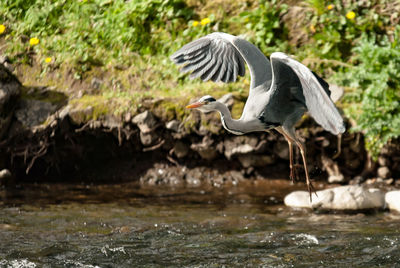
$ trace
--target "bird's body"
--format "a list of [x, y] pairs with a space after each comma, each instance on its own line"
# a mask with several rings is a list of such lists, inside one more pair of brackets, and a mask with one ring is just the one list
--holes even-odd
[[245, 74], [245, 61], [250, 69], [251, 81], [249, 95], [240, 118], [236, 120], [232, 118], [228, 108], [210, 96], [205, 96], [187, 108], [197, 108], [204, 111], [210, 111], [215, 110], [220, 112], [223, 126], [231, 133], [239, 135], [251, 132], [275, 129], [285, 136], [289, 144], [291, 175], [293, 179], [293, 161], [292, 144], [295, 143], [299, 148], [303, 157], [307, 183], [310, 191], [311, 184], [309, 180], [306, 164], [304, 147], [296, 137], [294, 126], [306, 111], [325, 129], [336, 135], [345, 131], [343, 120], [329, 96], [329, 85], [321, 78], [306, 67], [283, 53], [279, 52], [272, 53], [269, 60], [259, 49], [244, 39], [224, 33], [213, 33], [185, 45], [170, 57], [175, 63], [184, 65], [181, 71], [186, 72], [192, 71], [190, 77], [195, 78], [199, 77], [204, 81], [210, 80], [214, 81], [231, 82], [236, 81], [237, 77]]

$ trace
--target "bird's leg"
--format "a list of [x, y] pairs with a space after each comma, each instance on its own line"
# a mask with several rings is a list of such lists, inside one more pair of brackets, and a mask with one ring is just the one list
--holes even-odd
[[306, 155], [305, 149], [302, 143], [296, 139], [295, 140], [295, 141], [300, 150], [302, 157], [304, 168], [305, 173], [306, 177], [306, 182], [310, 197], [310, 203], [312, 200], [312, 192], [316, 193], [315, 189], [312, 184], [310, 180], [307, 166]]
[[296, 168], [293, 163], [293, 144], [294, 140], [288, 135], [286, 133], [281, 127], [279, 127], [275, 129], [284, 136], [288, 143], [289, 149], [290, 170], [290, 179], [294, 182], [296, 178], [297, 180], [297, 175]]
[[316, 193], [314, 188], [310, 180], [307, 167], [306, 154], [306, 153], [305, 149], [303, 145], [296, 137], [296, 136], [295, 132], [293, 128], [288, 128], [282, 127], [278, 129], [277, 130], [284, 135], [287, 140], [291, 140], [292, 142], [294, 141], [300, 150], [301, 155], [302, 157], [304, 169], [306, 177], [306, 182], [307, 186], [310, 196], [310, 203], [312, 199], [312, 192]]

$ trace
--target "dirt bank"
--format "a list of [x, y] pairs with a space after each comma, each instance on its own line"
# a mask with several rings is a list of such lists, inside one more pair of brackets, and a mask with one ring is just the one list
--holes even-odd
[[[145, 184], [157, 185], [192, 184], [207, 182], [217, 186], [227, 182], [234, 183], [245, 179], [287, 178], [289, 173], [287, 142], [275, 131], [239, 136], [235, 136], [226, 132], [222, 127], [218, 114], [202, 115], [194, 110], [189, 120], [181, 121], [179, 117], [167, 116], [160, 116], [160, 109], [166, 109], [161, 100], [146, 99], [135, 114], [130, 112], [117, 116], [112, 113], [100, 113], [93, 117], [95, 101], [88, 98], [89, 104], [81, 107], [71, 106], [71, 98], [53, 88], [41, 87], [24, 87], [7, 68], [0, 64], [0, 129], [0, 169], [9, 169], [13, 177], [2, 183], [37, 182], [80, 182], [109, 183], [129, 181], [139, 181]], [[387, 183], [395, 183], [400, 174], [400, 156], [399, 143], [393, 142], [383, 150], [378, 162], [374, 163], [370, 161], [364, 148], [362, 134], [346, 132], [342, 137], [341, 152], [337, 155], [338, 139], [318, 126], [311, 118], [305, 117], [298, 127], [298, 132], [306, 144], [311, 177], [316, 180], [329, 180], [341, 183], [357, 183], [369, 178], [380, 178]], [[224, 96], [223, 101], [231, 107], [238, 99], [229, 94]], [[298, 152], [297, 161], [301, 164]], [[302, 171], [299, 177], [303, 178]]]

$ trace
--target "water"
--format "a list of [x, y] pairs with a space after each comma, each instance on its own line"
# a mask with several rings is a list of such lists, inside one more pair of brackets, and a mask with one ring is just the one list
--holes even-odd
[[1, 192], [0, 215], [0, 267], [225, 267], [400, 267], [400, 215], [383, 212], [368, 214], [319, 214], [304, 210], [287, 209], [278, 202], [287, 189], [281, 185], [278, 193], [269, 183], [261, 185], [251, 185], [218, 189], [143, 189], [136, 185], [92, 186], [28, 185], [21, 188]]

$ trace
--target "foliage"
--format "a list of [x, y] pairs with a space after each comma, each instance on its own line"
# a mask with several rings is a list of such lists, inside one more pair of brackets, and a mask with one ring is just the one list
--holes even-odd
[[[222, 31], [242, 36], [252, 42], [268, 55], [277, 50], [296, 55], [298, 59], [318, 72], [326, 75], [336, 71], [335, 81], [348, 89], [343, 105], [346, 115], [356, 123], [353, 130], [365, 132], [367, 148], [376, 156], [381, 148], [390, 139], [399, 137], [400, 126], [399, 93], [400, 87], [399, 32], [400, 6], [399, 0], [316, 0], [294, 1], [263, 0], [217, 1], [169, 0], [1, 0], [0, 5], [0, 52], [7, 51], [7, 55], [16, 63], [28, 63], [40, 67], [41, 79], [48, 73], [54, 72], [63, 73], [46, 81], [59, 86], [72, 67], [76, 79], [85, 80], [89, 85], [92, 78], [104, 75], [104, 81], [99, 92], [88, 92], [108, 104], [115, 105], [118, 113], [135, 110], [139, 99], [148, 97], [189, 99], [191, 95], [214, 94], [220, 96], [229, 91], [245, 96], [249, 81], [249, 74], [237, 83], [227, 85], [189, 81], [187, 76], [179, 75], [177, 68], [168, 60], [169, 55], [184, 44], [214, 31]], [[307, 38], [298, 38], [294, 43], [289, 36], [303, 33]], [[293, 17], [289, 20], [292, 8], [299, 8]], [[82, 97], [88, 103], [94, 99]], [[294, 26], [287, 21], [294, 21]]]
[[347, 116], [355, 120], [356, 124], [353, 130], [364, 132], [367, 149], [371, 152], [374, 157], [378, 156], [380, 150], [389, 140], [400, 136], [400, 31], [400, 27], [397, 27], [397, 33], [393, 42], [386, 40], [382, 41], [379, 46], [375, 45], [376, 40], [364, 36], [358, 45], [353, 49], [354, 59], [358, 64], [342, 73], [338, 73], [336, 78], [338, 82], [348, 87], [351, 90], [345, 96], [345, 101], [347, 104], [345, 111]]
[[363, 34], [372, 35], [376, 36], [379, 41], [386, 33], [386, 28], [391, 27], [390, 16], [379, 15], [376, 6], [383, 5], [380, 0], [366, 1], [347, 1], [335, 0], [331, 1], [319, 0], [308, 0], [307, 2], [313, 12], [308, 13], [309, 19], [309, 32], [314, 41], [309, 47], [318, 57], [338, 60], [347, 61], [351, 55], [351, 50], [358, 40]]
[[282, 15], [288, 10], [288, 6], [285, 4], [279, 3], [280, 1], [276, 0], [268, 1], [264, 0], [260, 0], [258, 8], [248, 11], [242, 12], [236, 21], [245, 22], [245, 26], [250, 32], [250, 41], [266, 53], [269, 54], [277, 50], [285, 51], [284, 47], [287, 47], [287, 29], [281, 22]]

